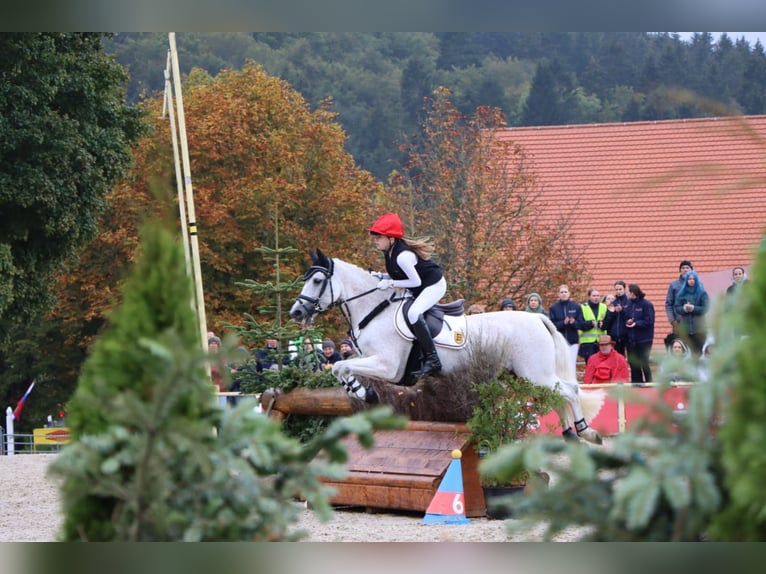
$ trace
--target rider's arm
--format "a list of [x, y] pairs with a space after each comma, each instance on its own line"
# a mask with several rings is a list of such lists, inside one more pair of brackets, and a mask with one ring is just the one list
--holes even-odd
[[422, 283], [421, 279], [416, 270], [415, 266], [417, 262], [417, 257], [415, 253], [407, 250], [408, 251], [402, 251], [397, 257], [396, 262], [400, 269], [407, 275], [407, 279], [397, 280], [392, 281], [392, 286], [399, 288], [412, 288], [419, 287]]

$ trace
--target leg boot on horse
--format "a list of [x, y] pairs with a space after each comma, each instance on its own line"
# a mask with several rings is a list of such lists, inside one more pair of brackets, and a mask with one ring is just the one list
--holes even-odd
[[434, 342], [423, 315], [419, 315], [418, 319], [412, 326], [412, 331], [421, 346], [424, 358], [422, 366], [420, 370], [413, 373], [416, 377], [421, 377], [426, 376], [440, 372], [442, 368], [435, 346]]

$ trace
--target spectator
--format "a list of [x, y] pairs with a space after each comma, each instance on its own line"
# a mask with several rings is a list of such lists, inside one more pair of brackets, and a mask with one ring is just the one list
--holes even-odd
[[499, 310], [506, 311], [515, 311], [516, 309], [515, 303], [514, 303], [512, 299], [508, 298], [505, 298], [501, 303], [501, 309]]
[[469, 306], [466, 313], [468, 315], [479, 314], [484, 313], [486, 309], [485, 305], [475, 303]]
[[606, 334], [603, 325], [607, 310], [606, 306], [601, 300], [600, 292], [594, 288], [589, 288], [587, 292], [589, 300], [581, 305], [583, 318], [586, 325], [581, 331], [579, 341], [579, 354], [587, 364], [588, 359], [599, 350], [598, 340], [601, 335]]
[[550, 306], [549, 313], [549, 317], [556, 327], [558, 331], [562, 333], [569, 345], [570, 351], [570, 359], [574, 370], [576, 371], [577, 361], [579, 346], [579, 334], [578, 330], [588, 326], [583, 320], [582, 310], [580, 305], [570, 300], [570, 291], [567, 285], [563, 284], [558, 287], [559, 301]]
[[671, 326], [672, 332], [675, 336], [680, 336], [680, 331], [681, 317], [677, 312], [675, 306], [677, 292], [684, 286], [684, 278], [687, 272], [693, 270], [693, 266], [690, 260], [682, 260], [679, 265], [679, 277], [669, 284], [666, 296], [665, 307], [667, 318]]
[[661, 379], [671, 382], [677, 382], [693, 380], [695, 378], [689, 375], [693, 361], [691, 352], [685, 343], [679, 338], [674, 338], [668, 347], [669, 351], [669, 355], [664, 360], [660, 368]]
[[332, 365], [338, 361], [342, 360], [343, 358], [336, 350], [335, 343], [331, 340], [327, 339], [322, 342], [322, 355], [320, 359], [323, 368], [326, 369], [332, 368]]
[[[227, 365], [230, 370], [232, 382], [229, 392], [242, 392], [241, 386], [243, 374], [250, 370], [254, 370], [254, 365], [251, 361], [252, 356], [249, 350], [244, 345], [240, 345], [232, 352], [232, 358]], [[238, 397], [230, 396], [226, 398], [229, 405], [235, 406], [238, 401]]]
[[[266, 370], [279, 370], [279, 352], [277, 339], [271, 339], [266, 339], [265, 346], [257, 352], [255, 356], [256, 360], [256, 371], [260, 373]], [[287, 365], [289, 362], [289, 356], [282, 356], [282, 365]]]
[[345, 360], [357, 356], [357, 354], [354, 348], [352, 341], [349, 339], [343, 339], [340, 343], [339, 349], [343, 360]]
[[625, 310], [627, 333], [627, 349], [632, 383], [641, 386], [645, 383], [653, 382], [649, 359], [654, 337], [655, 312], [653, 304], [645, 298], [645, 294], [637, 284], [629, 284], [628, 289], [628, 296], [629, 302]]
[[709, 297], [696, 272], [692, 270], [686, 273], [683, 285], [676, 294], [675, 301], [675, 310], [677, 315], [681, 320], [679, 327], [679, 335], [695, 355], [699, 356], [707, 336], [705, 322], [705, 316], [709, 309], [710, 304]]
[[698, 368], [699, 378], [700, 382], [708, 382], [710, 379], [710, 364], [711, 354], [715, 346], [715, 338], [711, 335], [707, 337], [707, 338], [703, 346]]
[[626, 319], [624, 315], [624, 310], [628, 303], [628, 298], [626, 292], [626, 282], [619, 280], [614, 283], [614, 299], [611, 303], [607, 305], [607, 312], [603, 324], [607, 334], [609, 334], [614, 342], [614, 347], [616, 351], [624, 355], [626, 354], [627, 331], [625, 324]]
[[[210, 371], [212, 383], [216, 386], [219, 392], [224, 392], [227, 390], [223, 380], [223, 376], [218, 365], [215, 362], [211, 363]], [[208, 332], [208, 351], [212, 354], [218, 353], [221, 345], [221, 339], [212, 332]]]
[[613, 348], [613, 341], [609, 335], [599, 335], [598, 344], [599, 351], [591, 356], [588, 360], [583, 378], [583, 383], [599, 383], [628, 382], [630, 377], [627, 359]]
[[542, 315], [547, 315], [547, 313], [544, 309], [541, 296], [536, 292], [531, 292], [527, 297], [525, 310], [526, 312], [544, 314]]
[[732, 268], [732, 281], [731, 285], [727, 287], [726, 291], [726, 295], [728, 296], [737, 294], [742, 286], [749, 281], [748, 277], [744, 268], [744, 267], [739, 266]]

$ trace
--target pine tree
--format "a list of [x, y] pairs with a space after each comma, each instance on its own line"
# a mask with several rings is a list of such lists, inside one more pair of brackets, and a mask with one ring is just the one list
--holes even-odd
[[738, 309], [731, 313], [729, 328], [734, 337], [718, 337], [712, 368], [716, 378], [724, 384], [731, 402], [726, 412], [726, 419], [720, 430], [723, 453], [723, 465], [726, 471], [727, 503], [712, 525], [712, 535], [721, 540], [736, 540], [759, 541], [766, 539], [766, 493], [763, 486], [766, 482], [766, 452], [763, 447], [766, 434], [766, 242], [764, 239], [752, 270], [752, 277], [741, 289], [734, 304]]
[[[292, 501], [301, 494], [324, 519], [329, 517], [328, 493], [318, 477], [342, 475], [346, 451], [338, 442], [353, 431], [364, 445], [372, 445], [374, 429], [403, 426], [403, 419], [391, 417], [391, 409], [379, 408], [354, 417], [336, 419], [327, 430], [304, 445], [280, 433], [279, 424], [254, 411], [255, 400], [242, 401], [235, 410], [221, 409], [215, 403], [205, 364], [215, 358], [201, 347], [191, 304], [191, 289], [180, 245], [162, 225], [153, 222], [143, 228], [141, 257], [125, 286], [123, 305], [113, 314], [109, 328], [95, 343], [69, 407], [69, 422], [73, 439], [51, 466], [51, 472], [62, 477], [62, 504], [65, 517], [61, 538], [66, 541], [287, 540], [298, 537], [288, 529], [297, 519], [299, 507]], [[320, 451], [326, 452], [326, 462], [313, 460]]]

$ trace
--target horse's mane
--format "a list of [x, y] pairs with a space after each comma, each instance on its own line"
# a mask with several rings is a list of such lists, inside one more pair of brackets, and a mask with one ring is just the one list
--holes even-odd
[[350, 262], [337, 258], [333, 258], [334, 263], [336, 267], [347, 268], [349, 271], [349, 273], [354, 273], [365, 279], [367, 283], [371, 284], [377, 283], [378, 279], [371, 275], [370, 273], [359, 266]]

